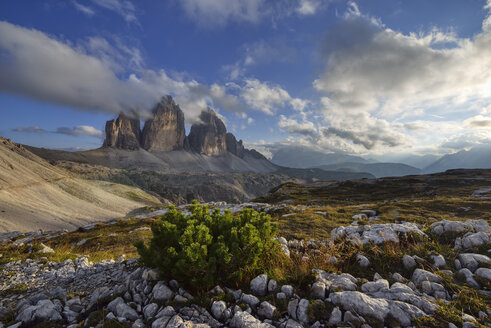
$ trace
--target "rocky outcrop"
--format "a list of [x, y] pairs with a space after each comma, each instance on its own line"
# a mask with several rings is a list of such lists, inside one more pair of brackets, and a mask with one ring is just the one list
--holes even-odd
[[227, 151], [241, 158], [243, 158], [246, 150], [244, 148], [242, 140], [238, 141], [232, 133], [227, 133], [226, 136], [226, 141]]
[[142, 142], [141, 144], [144, 149], [151, 152], [161, 152], [184, 149], [185, 135], [184, 114], [178, 105], [173, 100], [171, 96], [167, 96], [162, 98], [162, 99], [153, 110], [154, 117], [146, 121], [142, 133]]
[[210, 156], [214, 156], [224, 154], [227, 150], [226, 134], [227, 134], [226, 128], [223, 122], [212, 109], [209, 108], [201, 112], [200, 119], [201, 123], [196, 123], [192, 125], [190, 133], [188, 137], [189, 145], [190, 149], [193, 151]]
[[104, 142], [103, 147], [107, 147], [123, 149], [128, 150], [136, 150], [140, 148], [140, 121], [137, 119], [131, 118], [121, 113], [116, 120], [107, 121], [105, 127], [106, 137]]

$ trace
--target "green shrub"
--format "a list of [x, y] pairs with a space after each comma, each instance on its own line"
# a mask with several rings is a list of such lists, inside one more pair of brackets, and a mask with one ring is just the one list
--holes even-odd
[[276, 225], [272, 223], [269, 215], [250, 209], [245, 209], [234, 216], [229, 210], [222, 214], [219, 209], [215, 209], [211, 214], [207, 206], [199, 205], [195, 200], [190, 208], [191, 215], [187, 216], [172, 206], [152, 227], [153, 236], [148, 247], [141, 241], [135, 243], [143, 264], [157, 268], [164, 279], [175, 279], [196, 290], [203, 290], [223, 282], [241, 281], [250, 277], [262, 270], [266, 270], [266, 262], [282, 254], [277, 242], [273, 239], [277, 230]]

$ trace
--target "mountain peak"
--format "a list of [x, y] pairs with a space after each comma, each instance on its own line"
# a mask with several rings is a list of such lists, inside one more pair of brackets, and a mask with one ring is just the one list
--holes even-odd
[[184, 114], [178, 105], [174, 101], [171, 96], [164, 96], [158, 104], [154, 107], [153, 112], [154, 116], [150, 119], [146, 121], [143, 129], [141, 143], [143, 149], [153, 152], [162, 152], [183, 149], [184, 147], [185, 137]]
[[122, 113], [121, 113], [116, 120], [107, 121], [105, 127], [106, 137], [104, 142], [103, 147], [109, 147], [122, 149], [129, 150], [135, 150], [140, 148], [140, 123], [139, 119], [131, 118]]

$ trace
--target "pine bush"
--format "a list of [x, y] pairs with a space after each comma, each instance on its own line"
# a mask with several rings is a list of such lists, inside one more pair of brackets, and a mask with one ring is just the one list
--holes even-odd
[[217, 208], [210, 213], [208, 206], [200, 205], [195, 201], [190, 208], [191, 215], [187, 216], [172, 206], [152, 227], [153, 236], [148, 246], [142, 241], [138, 241], [135, 245], [141, 257], [141, 262], [147, 266], [157, 268], [163, 279], [175, 279], [195, 290], [204, 290], [221, 283], [236, 283], [252, 277], [265, 268], [265, 262], [282, 254], [274, 237], [277, 231], [277, 226], [271, 222], [271, 217], [264, 213], [260, 213], [252, 209], [244, 209], [235, 215], [226, 210], [223, 214]]

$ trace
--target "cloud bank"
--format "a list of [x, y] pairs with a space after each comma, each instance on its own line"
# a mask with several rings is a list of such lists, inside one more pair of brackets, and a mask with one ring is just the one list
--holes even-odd
[[59, 127], [54, 131], [49, 131], [42, 128], [38, 126], [22, 127], [18, 127], [13, 129], [14, 132], [29, 133], [38, 133], [36, 134], [51, 133], [60, 134], [73, 136], [77, 137], [78, 136], [87, 136], [99, 138], [103, 138], [104, 134], [103, 131], [97, 129], [91, 126], [83, 125], [79, 125], [81, 126], [76, 126], [71, 128], [67, 127]]

